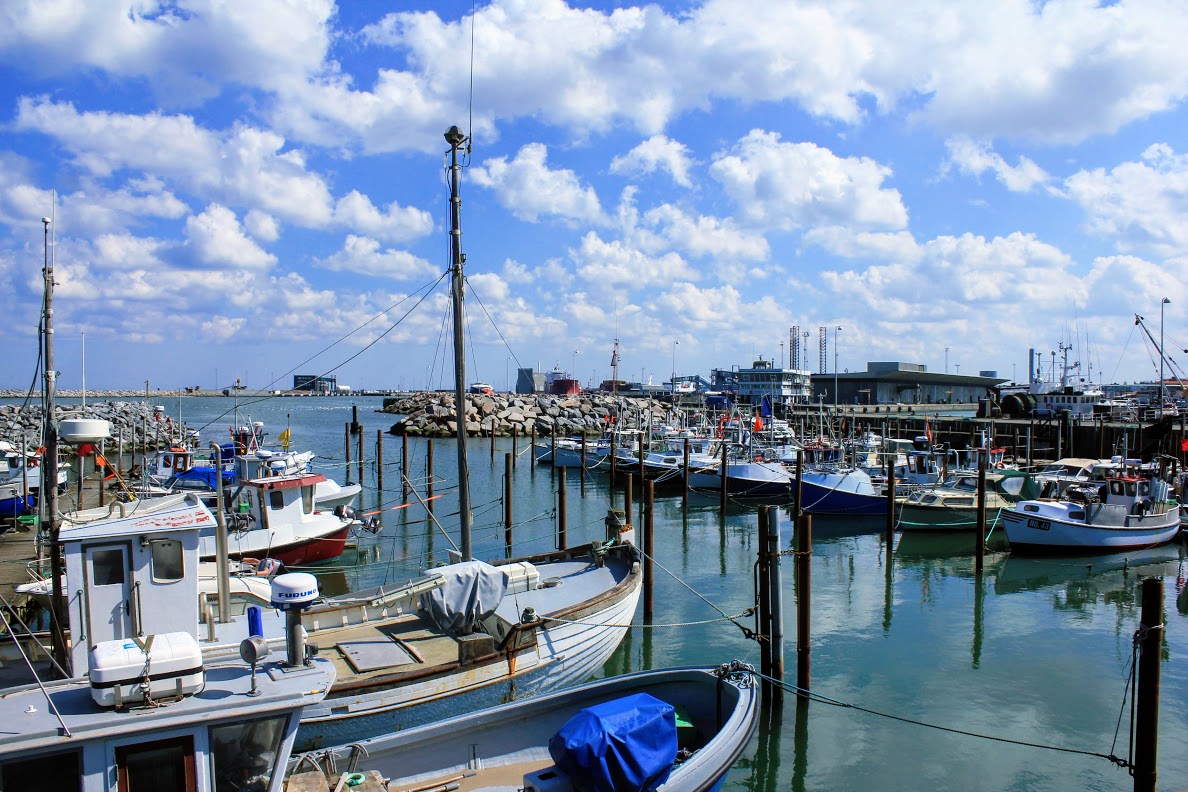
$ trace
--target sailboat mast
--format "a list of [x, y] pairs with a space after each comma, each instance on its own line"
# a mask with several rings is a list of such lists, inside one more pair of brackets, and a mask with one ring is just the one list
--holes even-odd
[[471, 541], [471, 512], [468, 463], [466, 449], [467, 432], [466, 428], [467, 408], [466, 402], [463, 303], [464, 293], [463, 266], [465, 258], [461, 251], [460, 208], [459, 188], [460, 168], [458, 161], [458, 150], [469, 141], [456, 126], [452, 126], [444, 135], [450, 146], [450, 220], [453, 323], [453, 338], [455, 379], [455, 408], [459, 489], [460, 549], [463, 561], [472, 560]]

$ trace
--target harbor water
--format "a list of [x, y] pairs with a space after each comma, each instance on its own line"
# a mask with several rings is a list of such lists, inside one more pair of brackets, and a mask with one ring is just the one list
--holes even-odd
[[[789, 694], [781, 711], [767, 718], [725, 783], [731, 790], [897, 790], [911, 788], [982, 790], [1128, 790], [1134, 784], [1126, 771], [1099, 755], [1129, 756], [1131, 644], [1139, 621], [1141, 579], [1163, 577], [1166, 595], [1159, 736], [1159, 789], [1180, 790], [1188, 784], [1188, 564], [1181, 543], [1123, 556], [1051, 560], [989, 555], [982, 576], [975, 575], [972, 536], [938, 537], [896, 534], [894, 548], [887, 549], [882, 518], [817, 518], [813, 521], [812, 588], [812, 692], [820, 698], [803, 707]], [[326, 594], [405, 579], [440, 561], [457, 541], [457, 461], [454, 441], [409, 439], [409, 479], [426, 498], [428, 443], [434, 442], [432, 519], [414, 497], [401, 502], [401, 437], [383, 435], [384, 490], [376, 488], [377, 429], [386, 431], [396, 418], [378, 413], [380, 398], [170, 398], [158, 400], [168, 415], [202, 431], [202, 441], [226, 442], [229, 427], [260, 420], [271, 438], [290, 427], [293, 447], [316, 452], [315, 471], [345, 482], [345, 430], [355, 406], [363, 428], [364, 490], [358, 509], [379, 518], [382, 530], [336, 561], [313, 568]], [[655, 609], [652, 628], [634, 627], [602, 671], [607, 675], [663, 666], [716, 664], [736, 659], [759, 665], [759, 645], [742, 630], [755, 622], [740, 615], [753, 605], [759, 501], [731, 502], [723, 519], [716, 496], [690, 495], [686, 509], [679, 494], [658, 493], [655, 503]], [[519, 439], [513, 474], [514, 553], [542, 552], [555, 545], [556, 482], [551, 467], [534, 465], [527, 437]], [[469, 442], [475, 556], [492, 559], [503, 555], [503, 475], [512, 439], [473, 438]], [[581, 476], [571, 468], [566, 489], [569, 545], [603, 537], [607, 508], [623, 506], [604, 472]], [[791, 555], [783, 563], [787, 679], [796, 682], [795, 588]], [[788, 504], [780, 503], [784, 547], [791, 548], [792, 529]], [[357, 438], [352, 438], [350, 480], [358, 481]], [[640, 523], [641, 496], [636, 492], [634, 522]]]

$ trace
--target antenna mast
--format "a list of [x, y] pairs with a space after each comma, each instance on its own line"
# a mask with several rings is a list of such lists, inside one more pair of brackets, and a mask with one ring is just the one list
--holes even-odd
[[459, 188], [460, 168], [458, 161], [458, 152], [469, 140], [455, 125], [445, 133], [445, 140], [450, 146], [450, 183], [451, 259], [455, 382], [455, 409], [459, 488], [459, 512], [462, 561], [472, 560], [471, 543], [471, 512], [468, 463], [466, 449], [467, 432], [466, 428], [467, 408], [465, 374], [463, 301], [464, 297], [464, 282], [463, 265], [466, 257], [461, 251], [460, 208]]

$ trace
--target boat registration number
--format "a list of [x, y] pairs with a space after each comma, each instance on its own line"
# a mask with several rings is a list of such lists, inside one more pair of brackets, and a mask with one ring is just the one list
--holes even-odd
[[1034, 518], [1029, 518], [1027, 524], [1029, 528], [1046, 531], [1050, 529], [1050, 521]]

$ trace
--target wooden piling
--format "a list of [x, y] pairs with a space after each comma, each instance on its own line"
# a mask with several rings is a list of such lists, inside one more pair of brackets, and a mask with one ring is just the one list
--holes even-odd
[[1135, 723], [1135, 752], [1133, 789], [1137, 792], [1155, 792], [1157, 777], [1157, 746], [1162, 642], [1164, 634], [1163, 618], [1164, 600], [1164, 585], [1162, 577], [1148, 577], [1142, 581], [1141, 622], [1139, 630], [1140, 652], [1137, 664], [1137, 703]]
[[690, 449], [689, 440], [686, 436], [683, 443], [682, 491], [682, 503], [683, 507], [687, 512], [689, 489], [689, 463]]
[[533, 422], [530, 431], [531, 454], [532, 460], [530, 471], [530, 476], [534, 478], [537, 459], [536, 454], [537, 435], [536, 433], [535, 422]]
[[511, 432], [513, 464], [518, 455], [518, 427], [513, 424]]
[[496, 448], [496, 433], [493, 421], [490, 432], [490, 459], [493, 465], [495, 460]]
[[[783, 682], [785, 675], [783, 626], [783, 615], [781, 547], [782, 542], [779, 521], [779, 509], [770, 507], [767, 512], [766, 539], [766, 548], [768, 559], [768, 579], [770, 616], [768, 630], [770, 650], [770, 675], [776, 680]], [[783, 685], [773, 685], [770, 700], [773, 704], [780, 704], [783, 700]]]
[[896, 499], [895, 451], [891, 451], [888, 463], [886, 482], [887, 515], [886, 520], [886, 541], [889, 546], [893, 544], [896, 521]]
[[408, 434], [401, 435], [402, 444], [401, 455], [402, 502], [407, 505], [409, 498], [409, 490], [410, 484], [408, 462]]
[[431, 515], [434, 511], [434, 467], [433, 463], [434, 453], [434, 442], [430, 439], [427, 443], [427, 467], [426, 506], [427, 510]]
[[587, 439], [584, 430], [581, 437], [580, 467], [581, 471], [580, 478], [580, 491], [584, 496], [587, 476]]
[[617, 483], [617, 433], [612, 428], [610, 439], [610, 456], [609, 479], [610, 486], [613, 490]]
[[557, 550], [567, 550], [567, 518], [566, 467], [559, 467], [557, 471], [557, 481], [558, 485], [557, 498]]
[[728, 442], [723, 438], [722, 442], [720, 474], [720, 515], [725, 518], [727, 507], [727, 452]]
[[513, 455], [508, 452], [505, 456], [504, 487], [504, 514], [505, 536], [505, 554], [507, 558], [512, 558], [513, 532], [513, 490], [512, 485]]
[[362, 424], [357, 424], [357, 450], [358, 456], [357, 465], [358, 479], [361, 486], [364, 482], [364, 432]]
[[811, 578], [812, 530], [812, 515], [801, 514], [797, 520], [796, 533], [796, 562], [795, 566], [797, 601], [797, 687], [807, 691], [811, 683]]
[[550, 438], [551, 438], [551, 463], [554, 479], [556, 476], [556, 471], [557, 467], [556, 458], [556, 425], [554, 424], [551, 430]]
[[633, 478], [629, 473], [624, 476], [624, 507], [625, 519], [629, 526], [637, 524], [633, 518]]
[[641, 482], [645, 479], [646, 474], [645, 459], [645, 437], [642, 432], [639, 436], [638, 445], [639, 461], [638, 468], [638, 472]]
[[[758, 534], [760, 538], [758, 544], [757, 573], [755, 583], [757, 588], [758, 612], [758, 622], [757, 631], [760, 637], [760, 672], [764, 678], [771, 676], [772, 668], [772, 657], [768, 640], [771, 608], [770, 598], [771, 594], [768, 571], [769, 559], [767, 554], [766, 529], [768, 514], [771, 507], [766, 504], [761, 504], [758, 509], [757, 522]], [[771, 684], [764, 679], [763, 686], [765, 694], [770, 692]]]
[[983, 572], [984, 561], [986, 526], [986, 471], [989, 452], [988, 448], [978, 450], [978, 474], [977, 511], [975, 529], [976, 533], [975, 552], [975, 573]]
[[655, 544], [654, 515], [654, 481], [643, 481], [644, 509], [644, 542], [643, 586], [644, 614], [644, 620], [651, 623], [654, 607], [653, 591], [654, 575], [654, 548]]
[[377, 429], [376, 454], [376, 477], [377, 487], [381, 492], [384, 486], [383, 479], [383, 435], [384, 433], [382, 429]]
[[344, 440], [345, 472], [346, 483], [351, 484], [351, 458], [352, 454], [351, 449], [351, 422], [345, 422]]

